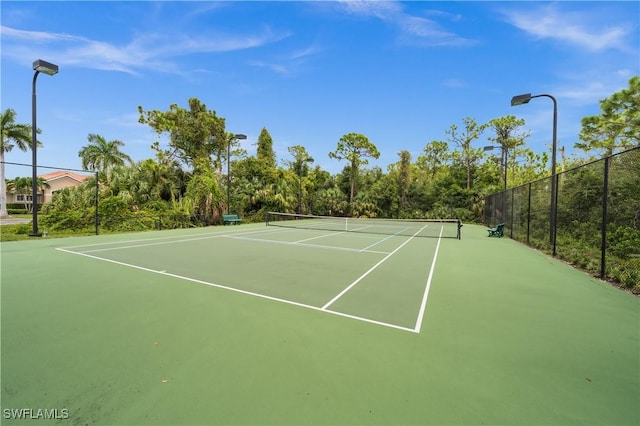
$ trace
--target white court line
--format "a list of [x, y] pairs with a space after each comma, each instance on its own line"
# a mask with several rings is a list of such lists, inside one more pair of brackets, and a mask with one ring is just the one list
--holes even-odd
[[[95, 246], [102, 246], [128, 243], [132, 243], [148, 241], [155, 241], [173, 239], [178, 239], [193, 236], [187, 235], [172, 235], [174, 236], [143, 238], [125, 241], [116, 241], [96, 243], [81, 245], [65, 247], [71, 249]], [[278, 232], [284, 232], [291, 231], [291, 229], [287, 229], [279, 228], [281, 229], [267, 228], [269, 229], [255, 230], [237, 230], [239, 231], [231, 234], [238, 235], [258, 233]], [[223, 236], [227, 234], [226, 229], [222, 229], [211, 232], [199, 234], [195, 235], [198, 236], [206, 235], [211, 237], [218, 236]]]
[[424, 292], [419, 313], [414, 331], [419, 334], [421, 329], [423, 319], [431, 284], [439, 249], [444, 226], [441, 226], [441, 230], [440, 233], [434, 254], [433, 260], [431, 266], [426, 285], [425, 292]]
[[55, 248], [57, 250], [68, 253], [82, 256], [144, 271], [209, 286], [238, 293], [287, 304], [344, 317], [378, 325], [396, 329], [415, 333], [415, 330], [410, 328], [347, 314], [322, 308], [315, 306], [248, 291], [235, 288], [179, 275], [170, 273], [165, 270], [160, 271], [140, 266], [92, 255], [81, 252], [77, 252], [62, 248]]
[[211, 236], [183, 239], [180, 240], [164, 241], [123, 246], [105, 248], [86, 250], [84, 250], [83, 253], [89, 253], [109, 251], [129, 249], [143, 247], [147, 247], [161, 245], [174, 244], [202, 240], [218, 238], [224, 237], [224, 235], [211, 235]]
[[[83, 251], [87, 253], [105, 251], [116, 250], [158, 245], [178, 243], [209, 239], [226, 237], [230, 234], [220, 232], [216, 232], [203, 236], [199, 236], [184, 238], [188, 236], [168, 237], [164, 237], [141, 239], [125, 241], [98, 243], [75, 246], [63, 247], [63, 249], [75, 249], [89, 247], [103, 246], [121, 244], [127, 244], [131, 243], [152, 241], [153, 242], [147, 243], [106, 248]], [[264, 233], [289, 232], [292, 230], [280, 229], [276, 230], [272, 230], [246, 231], [234, 233], [230, 235], [251, 235]], [[160, 240], [169, 240], [167, 241], [158, 241]]]
[[389, 252], [348, 248], [347, 247], [333, 246], [317, 244], [309, 244], [297, 242], [291, 242], [278, 240], [274, 240], [258, 238], [252, 238], [242, 237], [231, 235], [224, 236], [231, 239], [267, 243], [285, 245], [293, 245], [305, 247], [317, 248], [331, 250], [353, 252], [360, 253], [362, 252], [389, 255]]
[[399, 233], [404, 231], [409, 228], [405, 228], [401, 230], [381, 240], [362, 249], [364, 251], [368, 250], [368, 249], [373, 247], [393, 237], [398, 236]]
[[346, 293], [363, 279], [374, 270], [388, 259], [403, 247], [425, 228], [428, 225], [425, 225], [419, 230], [415, 233], [398, 247], [386, 256], [372, 267], [353, 282], [348, 286], [341, 292], [322, 307], [323, 310], [327, 309], [331, 305]]
[[296, 244], [316, 239], [325, 238], [334, 235], [338, 235], [343, 234], [347, 231], [342, 231], [340, 232], [333, 232], [314, 237], [304, 239], [293, 242], [293, 244]]

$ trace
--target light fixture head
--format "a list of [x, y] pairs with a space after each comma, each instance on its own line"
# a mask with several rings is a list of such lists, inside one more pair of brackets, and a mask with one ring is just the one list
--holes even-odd
[[511, 98], [511, 106], [515, 106], [525, 104], [529, 102], [532, 98], [532, 95], [530, 93], [526, 94], [518, 95]]
[[238, 139], [242, 140], [247, 139], [247, 136], [244, 134], [234, 134], [234, 139]]
[[40, 59], [37, 59], [33, 64], [33, 70], [36, 71], [50, 75], [53, 75], [58, 73], [58, 66]]

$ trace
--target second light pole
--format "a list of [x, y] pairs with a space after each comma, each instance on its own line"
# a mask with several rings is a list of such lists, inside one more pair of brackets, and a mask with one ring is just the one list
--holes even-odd
[[532, 98], [543, 97], [549, 97], [553, 102], [553, 128], [552, 151], [552, 159], [551, 196], [550, 241], [552, 248], [552, 253], [554, 257], [556, 254], [556, 238], [557, 216], [557, 188], [556, 165], [557, 128], [557, 101], [553, 96], [548, 94], [532, 95], [530, 93], [514, 96], [511, 100], [511, 107], [528, 103]]
[[54, 75], [58, 73], [58, 66], [40, 59], [33, 62], [34, 74], [32, 84], [32, 159], [32, 231], [29, 236], [38, 237], [42, 235], [38, 229], [38, 188], [37, 165], [37, 123], [36, 90], [36, 84], [37, 78], [40, 73], [44, 73], [48, 75]]

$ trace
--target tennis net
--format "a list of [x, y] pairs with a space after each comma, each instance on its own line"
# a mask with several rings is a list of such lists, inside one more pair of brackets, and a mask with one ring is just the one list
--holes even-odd
[[460, 239], [462, 223], [460, 219], [382, 219], [338, 217], [308, 215], [274, 212], [266, 212], [265, 217], [266, 225], [291, 228], [328, 231], [369, 233], [391, 235], [453, 238]]

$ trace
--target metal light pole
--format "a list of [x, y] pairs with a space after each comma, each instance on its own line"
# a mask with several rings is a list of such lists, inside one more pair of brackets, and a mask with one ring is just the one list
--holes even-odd
[[306, 162], [311, 163], [315, 161], [312, 157], [308, 157], [305, 159], [300, 161], [298, 165], [299, 188], [298, 201], [298, 214], [302, 214], [302, 174], [303, 164]]
[[552, 252], [553, 256], [556, 256], [556, 243], [557, 209], [557, 188], [556, 165], [557, 128], [557, 101], [553, 96], [548, 94], [532, 95], [530, 93], [514, 96], [511, 100], [511, 107], [528, 103], [532, 98], [543, 97], [549, 97], [553, 102], [553, 129], [552, 152], [552, 171], [551, 194], [551, 214], [550, 237], [550, 242], [552, 246]]
[[42, 235], [38, 230], [38, 202], [37, 198], [38, 192], [37, 169], [37, 130], [36, 97], [36, 84], [37, 78], [40, 73], [44, 73], [48, 75], [53, 75], [58, 73], [58, 66], [54, 64], [38, 59], [33, 64], [34, 73], [32, 87], [32, 233], [28, 236], [38, 237]]
[[230, 171], [230, 167], [231, 153], [230, 148], [233, 140], [243, 140], [248, 138], [245, 134], [233, 134], [229, 140], [228, 144], [227, 161], [227, 214], [231, 213], [230, 212], [230, 192], [231, 186]]

